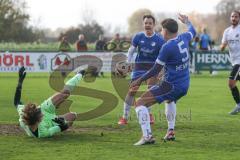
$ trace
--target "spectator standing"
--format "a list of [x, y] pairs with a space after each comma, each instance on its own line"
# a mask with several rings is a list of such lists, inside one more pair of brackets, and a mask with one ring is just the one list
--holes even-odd
[[99, 35], [99, 39], [96, 41], [95, 50], [98, 51], [104, 51], [104, 47], [106, 43], [104, 40], [102, 35]]
[[193, 40], [191, 44], [193, 50], [197, 50], [199, 47], [199, 36], [196, 36]]
[[212, 49], [211, 40], [210, 36], [207, 34], [207, 31], [205, 27], [203, 30], [203, 32], [200, 36], [200, 50], [207, 51], [209, 50], [210, 47], [210, 51]]
[[79, 51], [87, 51], [88, 49], [85, 39], [84, 35], [82, 33], [81, 35], [80, 33], [79, 38], [76, 42], [76, 50]]
[[116, 44], [116, 49], [115, 47], [114, 51], [121, 51], [120, 46], [121, 41], [120, 36], [119, 32], [118, 34], [117, 32], [114, 37], [110, 42], [111, 42], [115, 44]]
[[61, 41], [59, 45], [59, 51], [66, 52], [71, 51], [71, 47], [68, 41], [67, 42], [67, 37], [65, 36], [63, 36]]

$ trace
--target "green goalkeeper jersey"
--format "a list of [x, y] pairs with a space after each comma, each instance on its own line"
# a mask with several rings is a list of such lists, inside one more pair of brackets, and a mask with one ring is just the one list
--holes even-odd
[[[39, 123], [38, 128], [38, 138], [46, 137], [50, 137], [59, 132], [61, 132], [61, 130], [57, 123], [56, 123], [51, 120], [57, 117], [55, 111], [55, 107], [52, 103], [51, 98], [49, 98], [40, 105], [41, 111], [43, 115], [42, 121]], [[22, 118], [23, 114], [24, 105], [18, 105], [18, 108], [17, 108], [19, 115], [19, 121], [20, 125], [26, 132], [28, 136], [36, 137], [25, 123], [24, 123]]]

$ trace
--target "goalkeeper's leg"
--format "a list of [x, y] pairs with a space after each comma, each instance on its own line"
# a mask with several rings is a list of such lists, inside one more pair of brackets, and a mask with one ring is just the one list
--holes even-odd
[[53, 96], [52, 97], [51, 99], [53, 104], [57, 109], [59, 105], [70, 96], [71, 91], [75, 88], [74, 87], [78, 85], [78, 84], [81, 80], [83, 76], [83, 73], [77, 73], [74, 77], [67, 81], [66, 84], [61, 92], [57, 93]]
[[77, 117], [77, 113], [73, 112], [70, 112], [63, 115], [60, 115], [60, 117], [63, 117], [67, 123], [69, 127], [72, 126], [74, 121], [75, 121]]

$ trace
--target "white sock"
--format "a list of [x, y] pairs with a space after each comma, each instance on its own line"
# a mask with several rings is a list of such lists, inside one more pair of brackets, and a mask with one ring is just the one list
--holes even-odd
[[168, 124], [168, 130], [170, 129], [174, 129], [175, 125], [176, 111], [176, 103], [174, 102], [170, 102], [172, 103], [165, 103], [165, 113]]
[[65, 91], [66, 90], [73, 91], [73, 90], [78, 84], [81, 80], [82, 79], [82, 75], [81, 74], [77, 74], [65, 83], [67, 84], [64, 86]]
[[134, 96], [130, 96], [128, 95], [125, 100], [123, 110], [123, 117], [124, 119], [128, 119], [130, 112], [131, 106], [134, 100]]
[[147, 138], [151, 136], [152, 136], [151, 128], [150, 123], [150, 118], [149, 113], [146, 107], [144, 106], [139, 106], [135, 108], [135, 109], [139, 123], [141, 126], [142, 131], [143, 135], [143, 137]]

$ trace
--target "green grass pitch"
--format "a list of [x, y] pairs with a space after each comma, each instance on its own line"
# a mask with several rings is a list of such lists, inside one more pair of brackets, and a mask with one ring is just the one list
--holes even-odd
[[[167, 126], [164, 114], [164, 104], [155, 105], [152, 110], [156, 118], [156, 122], [152, 130], [158, 142], [154, 145], [136, 147], [132, 144], [139, 140], [141, 133], [139, 126], [137, 122], [134, 110], [131, 111], [131, 119], [128, 126], [124, 127], [118, 127], [117, 122], [119, 117], [122, 113], [122, 109], [123, 101], [119, 99], [118, 106], [111, 112], [98, 118], [87, 121], [79, 121], [75, 123], [72, 129], [51, 138], [39, 139], [29, 138], [17, 128], [18, 118], [13, 102], [13, 95], [15, 90], [17, 78], [17, 74], [9, 73], [0, 73], [0, 160], [33, 160], [37, 159], [41, 160], [48, 159], [73, 160], [77, 159], [90, 160], [116, 160], [120, 160], [124, 159], [128, 160], [156, 160], [154, 159], [163, 160], [167, 159], [182, 160], [205, 160], [240, 159], [240, 140], [239, 136], [240, 130], [240, 115], [232, 116], [227, 114], [235, 105], [227, 86], [227, 81], [228, 73], [222, 72], [216, 76], [211, 76], [207, 73], [191, 76], [191, 86], [187, 96], [182, 98], [177, 104], [176, 141], [164, 143], [161, 139], [165, 134]], [[49, 79], [48, 74], [38, 74], [28, 74], [23, 86], [23, 94], [22, 98], [24, 102], [32, 101], [39, 104], [55, 92], [49, 85], [48, 81]], [[74, 101], [71, 110], [79, 113], [91, 110], [98, 106], [101, 101], [88, 97], [76, 96], [69, 97]], [[95, 88], [117, 95], [111, 83], [110, 74], [103, 78], [99, 78], [93, 83], [81, 82], [80, 86]]]

